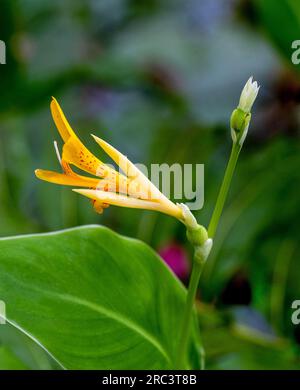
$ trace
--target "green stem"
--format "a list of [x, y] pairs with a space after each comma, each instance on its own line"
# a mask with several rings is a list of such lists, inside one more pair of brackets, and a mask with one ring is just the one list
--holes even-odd
[[209, 224], [208, 231], [208, 237], [213, 238], [216, 232], [217, 227], [221, 216], [228, 192], [232, 178], [236, 165], [241, 148], [241, 144], [240, 146], [237, 142], [233, 144], [229, 160], [226, 169], [222, 184], [220, 189], [214, 210]]
[[[191, 324], [193, 316], [193, 310], [197, 289], [204, 264], [207, 256], [199, 261], [200, 260], [195, 258], [193, 262], [193, 267], [188, 289], [186, 304], [184, 310], [183, 319], [181, 327], [178, 351], [177, 352], [176, 369], [184, 369], [184, 363], [188, 344], [190, 336]], [[223, 209], [227, 196], [233, 175], [241, 148], [240, 144], [237, 142], [233, 144], [230, 156], [216, 203], [208, 228], [208, 237], [212, 239], [214, 237]], [[204, 349], [201, 341], [200, 340], [201, 364], [201, 368], [204, 368]]]
[[[176, 369], [184, 369], [184, 361], [186, 354], [187, 345], [189, 340], [190, 334], [190, 330], [192, 321], [193, 313], [193, 308], [195, 300], [198, 285], [203, 267], [203, 263], [195, 261], [193, 263], [193, 267], [188, 289], [188, 292], [185, 306], [184, 311], [180, 334], [179, 345], [177, 353]], [[201, 344], [201, 349], [203, 349]]]

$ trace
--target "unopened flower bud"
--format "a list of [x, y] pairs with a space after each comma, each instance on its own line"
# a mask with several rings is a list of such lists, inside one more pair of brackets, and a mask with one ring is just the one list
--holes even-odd
[[208, 237], [207, 231], [204, 226], [200, 225], [197, 225], [197, 227], [193, 229], [188, 229], [187, 227], [187, 237], [190, 243], [195, 247], [201, 246], [207, 241]]
[[233, 112], [230, 120], [231, 134], [233, 142], [236, 143], [238, 142], [241, 147], [247, 134], [251, 118], [251, 109], [256, 98], [260, 87], [258, 85], [256, 81], [254, 82], [251, 76], [243, 88], [240, 98], [239, 104], [237, 108]]
[[239, 103], [238, 108], [247, 113], [250, 113], [251, 109], [256, 98], [260, 87], [258, 85], [256, 81], [253, 81], [253, 77], [250, 77], [244, 87], [241, 94]]

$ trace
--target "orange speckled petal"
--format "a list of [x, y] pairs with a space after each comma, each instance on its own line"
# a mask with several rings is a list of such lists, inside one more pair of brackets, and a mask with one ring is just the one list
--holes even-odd
[[109, 170], [107, 166], [94, 156], [82, 143], [77, 137], [70, 137], [68, 141], [64, 144], [62, 157], [67, 163], [72, 164], [81, 169], [87, 172], [99, 177], [103, 177], [107, 175]]
[[64, 144], [63, 149], [62, 160], [79, 168], [95, 176], [103, 178], [110, 182], [111, 191], [118, 192], [127, 193], [128, 189], [128, 181], [126, 177], [108, 166], [95, 157], [80, 141], [79, 139], [74, 137], [70, 137], [67, 143]]

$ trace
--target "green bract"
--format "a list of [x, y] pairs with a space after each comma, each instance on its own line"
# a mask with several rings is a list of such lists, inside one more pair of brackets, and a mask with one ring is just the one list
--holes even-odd
[[238, 142], [241, 146], [247, 134], [248, 129], [251, 118], [251, 113], [244, 112], [244, 111], [238, 108], [233, 111], [233, 112], [231, 116], [230, 123], [232, 139], [234, 143]]

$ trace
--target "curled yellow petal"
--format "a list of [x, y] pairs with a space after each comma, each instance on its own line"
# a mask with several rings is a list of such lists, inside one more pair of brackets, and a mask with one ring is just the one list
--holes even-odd
[[50, 105], [53, 119], [57, 127], [59, 132], [65, 143], [63, 147], [63, 158], [67, 163], [72, 164], [83, 170], [92, 174], [99, 177], [104, 177], [111, 173], [111, 169], [108, 167], [91, 153], [83, 144], [72, 129], [63, 112], [57, 100], [53, 97]]
[[52, 99], [50, 106], [51, 111], [53, 119], [60, 134], [65, 143], [66, 142], [69, 141], [68, 140], [71, 136], [76, 137], [76, 135], [72, 129], [65, 116], [59, 104], [56, 99], [53, 96]]
[[59, 132], [65, 143], [63, 149], [63, 158], [66, 162], [74, 165], [81, 169], [90, 173], [96, 176], [103, 177], [105, 174], [105, 165], [98, 159], [84, 146], [75, 133], [72, 129], [63, 112], [57, 100], [53, 96], [50, 106], [52, 114], [53, 119], [56, 125]]
[[94, 211], [99, 214], [102, 214], [104, 210], [104, 209], [109, 207], [109, 204], [105, 203], [103, 203], [99, 201], [92, 200]]

